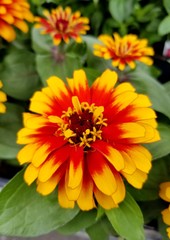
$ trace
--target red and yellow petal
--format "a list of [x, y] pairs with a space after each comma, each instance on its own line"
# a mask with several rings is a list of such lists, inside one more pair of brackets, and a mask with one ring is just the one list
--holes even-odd
[[122, 170], [121, 173], [130, 184], [136, 188], [140, 189], [142, 188], [144, 183], [147, 179], [148, 176], [147, 173], [140, 171], [142, 170], [136, 169], [135, 172], [134, 172], [131, 174], [129, 174]]
[[124, 83], [122, 83], [117, 86], [114, 90], [113, 95], [115, 97], [125, 92], [135, 92], [135, 88], [132, 86], [133, 85], [127, 82]]
[[124, 160], [124, 166], [123, 171], [128, 174], [133, 174], [136, 170], [137, 168], [134, 161], [133, 160], [126, 152], [122, 151], [121, 150], [121, 154]]
[[114, 167], [117, 171], [119, 171], [124, 168], [125, 165], [124, 160], [120, 152], [107, 143], [103, 141], [97, 141], [92, 144], [92, 147], [103, 155]]
[[14, 23], [12, 24], [23, 32], [26, 33], [27, 33], [29, 29], [28, 26], [23, 20], [15, 19]]
[[26, 145], [18, 152], [17, 157], [17, 158], [20, 164], [28, 163], [31, 162], [34, 155], [36, 151], [39, 147], [40, 146], [36, 143], [31, 143]]
[[151, 161], [152, 157], [150, 153], [145, 147], [138, 145], [137, 145], [133, 147], [128, 148], [130, 149], [125, 150], [128, 155], [134, 162], [136, 166], [136, 168], [146, 173], [148, 173], [150, 171], [152, 164], [151, 166]]
[[73, 200], [69, 200], [67, 196], [67, 194], [65, 188], [64, 178], [60, 181], [58, 189], [58, 201], [61, 207], [62, 206], [64, 208], [74, 208], [75, 204], [75, 201]]
[[68, 175], [66, 172], [65, 183], [65, 188], [66, 194], [68, 198], [68, 199], [72, 201], [72, 200], [75, 201], [77, 200], [80, 194], [80, 192], [82, 188], [82, 182], [75, 188], [74, 189], [69, 187], [68, 184]]
[[36, 113], [43, 114], [50, 113], [52, 109], [51, 110], [51, 106], [50, 106], [44, 102], [37, 100], [34, 99], [34, 94], [33, 97], [30, 99], [31, 103], [29, 107], [29, 110], [34, 112]]
[[135, 107], [150, 107], [152, 104], [150, 100], [147, 96], [142, 94], [138, 94], [137, 98], [133, 101], [132, 105]]
[[80, 102], [89, 102], [90, 98], [90, 90], [88, 84], [87, 78], [85, 72], [82, 70], [78, 70], [74, 72], [73, 78], [67, 78], [68, 85], [70, 89], [73, 96], [78, 96]]
[[43, 195], [44, 195], [44, 196], [49, 194], [53, 192], [61, 178], [62, 177], [58, 174], [59, 175], [55, 175], [50, 178], [50, 179], [45, 182], [40, 182], [38, 179], [37, 184], [37, 190], [36, 188], [37, 192], [38, 192]]
[[117, 106], [118, 110], [118, 111], [122, 111], [124, 109], [129, 105], [138, 97], [137, 93], [131, 91], [128, 91], [124, 92], [116, 96], [111, 106], [113, 107]]
[[93, 195], [94, 184], [88, 172], [84, 170], [84, 174], [83, 178], [82, 187], [79, 195], [77, 201], [77, 203], [80, 208], [81, 209], [85, 211], [87, 211], [96, 207], [96, 206]]
[[26, 128], [22, 128], [21, 131], [20, 129], [17, 135], [17, 143], [20, 144], [25, 144], [36, 143], [35, 130], [30, 129]]
[[91, 176], [94, 182], [98, 189], [106, 195], [112, 195], [115, 191], [117, 187], [116, 181], [115, 177], [105, 159], [100, 153], [96, 152], [94, 153], [89, 153], [88, 158], [88, 169]]
[[57, 186], [64, 175], [65, 173], [65, 168], [66, 164], [65, 163], [60, 167], [59, 167], [55, 173], [46, 181], [45, 182], [41, 182], [38, 177], [40, 176], [37, 177], [37, 192], [38, 192], [43, 195], [47, 195], [54, 191]]
[[131, 116], [135, 118], [137, 120], [135, 121], [140, 120], [140, 121], [143, 120], [152, 119], [157, 117], [155, 111], [153, 109], [144, 107], [140, 107], [138, 108], [131, 108], [133, 109], [129, 112], [129, 116]]
[[31, 129], [35, 129], [35, 130], [39, 128], [40, 126], [42, 127], [47, 126], [49, 127], [54, 125], [50, 124], [48, 119], [47, 118], [37, 114], [38, 115], [29, 113], [23, 113], [23, 118], [24, 126], [27, 128]]
[[158, 126], [158, 124], [155, 118], [151, 119], [149, 119], [139, 120], [136, 122], [141, 123], [147, 124], [153, 128], [157, 128]]
[[30, 185], [37, 179], [39, 172], [40, 169], [35, 167], [34, 165], [30, 163], [27, 167], [24, 173], [24, 179], [27, 184]]
[[32, 164], [36, 167], [38, 167], [43, 164], [45, 160], [46, 160], [48, 156], [51, 152], [50, 150], [49, 152], [50, 146], [51, 145], [46, 143], [40, 146], [39, 147], [34, 154], [32, 158]]
[[153, 64], [153, 60], [149, 57], [140, 57], [138, 60], [143, 63], [150, 66]]
[[38, 178], [41, 182], [45, 182], [50, 179], [55, 172], [59, 169], [59, 167], [63, 165], [68, 158], [69, 154], [69, 147], [66, 146], [64, 147], [54, 151], [54, 153], [49, 156], [48, 159], [46, 158], [44, 163], [41, 166], [40, 171], [38, 177]]
[[102, 75], [94, 81], [94, 82], [91, 88], [92, 100], [92, 102], [94, 102], [98, 105], [102, 105], [104, 106], [110, 102], [112, 98], [112, 96], [111, 94], [117, 81], [118, 76], [117, 76], [116, 72], [114, 72], [108, 69], [109, 70], [104, 71]]
[[[145, 136], [146, 131], [145, 127], [138, 123], [133, 122], [129, 122], [127, 123], [123, 123], [119, 124], [113, 123], [103, 129], [103, 136], [107, 138], [108, 139], [110, 139], [121, 142], [121, 138], [122, 140], [127, 139], [132, 139], [132, 142], [134, 138], [140, 138]], [[111, 133], [113, 134], [110, 134]]]
[[55, 76], [50, 77], [47, 81], [47, 83], [54, 95], [56, 99], [60, 106], [63, 106], [63, 109], [67, 109], [71, 104], [71, 99], [69, 91], [65, 83], [59, 78]]
[[[53, 101], [53, 99], [47, 95], [42, 91], [37, 91], [37, 93], [36, 91], [31, 99], [31, 101], [36, 101], [44, 103], [50, 106], [52, 105]], [[32, 110], [31, 108], [30, 110]]]
[[95, 186], [94, 193], [95, 197], [97, 201], [100, 205], [101, 206], [105, 209], [109, 210], [110, 209], [119, 207], [117, 206], [119, 205], [115, 203], [112, 197], [113, 196], [109, 196], [105, 194], [96, 187]]
[[117, 171], [113, 170], [117, 185], [117, 187], [116, 191], [112, 194], [112, 198], [116, 204], [118, 204], [124, 200], [126, 193], [125, 186], [123, 180], [121, 176]]
[[158, 130], [147, 124], [141, 122], [140, 125], [143, 126], [144, 130], [145, 128], [145, 135], [142, 137], [138, 136], [137, 138], [133, 138], [132, 141], [132, 143], [148, 143], [155, 142], [160, 140], [160, 136]]
[[0, 20], [0, 30], [1, 28], [0, 36], [5, 39], [5, 40], [9, 42], [13, 41], [16, 37], [16, 34], [13, 28], [7, 23], [1, 21], [1, 18]]
[[83, 172], [84, 158], [84, 154], [82, 146], [81, 148], [80, 146], [77, 150], [76, 146], [75, 148], [71, 148], [69, 163], [68, 174], [68, 187], [72, 188], [73, 189], [77, 187], [81, 183], [83, 176]]
[[[66, 110], [68, 107], [67, 102], [69, 105], [70, 101], [70, 96], [68, 90], [66, 86], [61, 79], [60, 79], [56, 77], [50, 77], [47, 81], [49, 87], [43, 88], [43, 89], [40, 93], [40, 91], [35, 92], [32, 98], [31, 99], [30, 110], [37, 113], [42, 114], [49, 114], [53, 115], [55, 111], [56, 114], [61, 114], [64, 107]], [[68, 100], [64, 103], [63, 99]]]

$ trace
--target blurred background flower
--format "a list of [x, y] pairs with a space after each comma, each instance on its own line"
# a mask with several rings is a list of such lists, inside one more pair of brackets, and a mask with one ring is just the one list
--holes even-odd
[[50, 13], [48, 10], [44, 10], [43, 13], [46, 18], [38, 17], [36, 17], [36, 21], [40, 23], [35, 25], [37, 26], [36, 27], [42, 29], [41, 33], [44, 34], [49, 34], [53, 37], [53, 42], [55, 45], [59, 45], [62, 40], [66, 43], [68, 43], [70, 39], [74, 39], [77, 43], [82, 41], [81, 36], [82, 35], [86, 34], [87, 30], [90, 28], [88, 24], [89, 23], [89, 19], [85, 17], [81, 17], [81, 15], [80, 11], [75, 11], [77, 12], [73, 13], [70, 7], [66, 7], [64, 10], [60, 5], [57, 9], [52, 9]]
[[112, 60], [112, 64], [114, 67], [118, 67], [120, 70], [124, 70], [127, 64], [130, 68], [134, 69], [136, 65], [134, 61], [139, 61], [144, 63], [148, 65], [153, 65], [153, 60], [148, 56], [152, 56], [154, 55], [154, 51], [152, 47], [148, 47], [147, 45], [148, 43], [147, 39], [138, 39], [137, 35], [131, 34], [125, 35], [125, 36], [121, 38], [118, 33], [113, 33], [114, 39], [111, 36], [107, 35], [102, 35], [97, 38], [101, 41], [101, 44], [94, 44], [94, 54], [99, 57], [102, 57], [107, 60], [110, 59]]
[[27, 33], [28, 31], [28, 26], [25, 20], [31, 22], [33, 22], [34, 18], [33, 15], [30, 10], [30, 4], [26, 1], [28, 0], [11, 0], [5, 1], [7, 0], [1, 0], [0, 3], [0, 36], [9, 42], [13, 41], [16, 37], [15, 27], [21, 30], [22, 32]]

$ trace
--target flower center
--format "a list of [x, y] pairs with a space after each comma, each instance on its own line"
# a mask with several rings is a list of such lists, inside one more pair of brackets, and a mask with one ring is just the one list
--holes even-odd
[[54, 116], [49, 116], [50, 121], [52, 122], [56, 122], [59, 126], [59, 130], [55, 133], [60, 136], [64, 136], [65, 140], [66, 138], [70, 144], [72, 144], [90, 148], [92, 142], [96, 141], [96, 139], [102, 139], [102, 128], [103, 126], [107, 126], [107, 122], [106, 124], [107, 119], [103, 117], [104, 106], [95, 106], [95, 104], [94, 103], [90, 105], [86, 102], [84, 102], [80, 103], [77, 96], [73, 96], [72, 98], [73, 108], [69, 107], [67, 111], [63, 111], [61, 118]]
[[68, 20], [60, 18], [61, 19], [58, 19], [56, 23], [56, 27], [59, 31], [59, 32], [63, 33], [64, 31], [65, 33], [68, 27], [68, 22], [69, 24]]

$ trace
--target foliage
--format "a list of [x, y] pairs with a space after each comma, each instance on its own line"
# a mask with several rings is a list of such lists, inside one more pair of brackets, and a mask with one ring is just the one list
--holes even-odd
[[[46, 197], [40, 196], [36, 191], [34, 185], [29, 187], [23, 182], [23, 170], [13, 177], [0, 193], [0, 235], [19, 236], [25, 237], [42, 235], [54, 230], [64, 234], [73, 234], [78, 231], [82, 230], [86, 231], [92, 240], [108, 239], [109, 235], [120, 236], [128, 240], [141, 240], [145, 239], [143, 228], [144, 224], [151, 224], [156, 221], [155, 229], [161, 233], [165, 240], [168, 239], [165, 233], [166, 226], [161, 219], [161, 212], [167, 205], [159, 198], [159, 184], [164, 181], [170, 181], [170, 84], [170, 78], [161, 80], [161, 69], [158, 70], [156, 65], [148, 66], [139, 63], [134, 71], [127, 67], [123, 73], [113, 67], [110, 62], [93, 55], [93, 44], [98, 42], [97, 36], [103, 33], [111, 35], [116, 31], [122, 36], [129, 33], [137, 34], [141, 38], [147, 38], [150, 45], [154, 47], [157, 42], [165, 43], [170, 32], [170, 5], [169, 0], [160, 1], [126, 0], [78, 0], [29, 0], [34, 16], [41, 15], [44, 8], [50, 9], [59, 5], [72, 7], [73, 11], [80, 10], [83, 16], [89, 17], [91, 30], [83, 38], [83, 42], [79, 44], [73, 41], [60, 47], [64, 54], [64, 60], [58, 59], [58, 48], [54, 46], [50, 36], [40, 34], [39, 29], [34, 28], [34, 24], [29, 24], [29, 33], [25, 34], [17, 30], [17, 37], [14, 42], [9, 43], [0, 38], [0, 79], [3, 83], [3, 90], [8, 96], [7, 108], [6, 113], [0, 115], [0, 161], [10, 163], [10, 160], [15, 159], [20, 147], [16, 142], [17, 131], [22, 127], [22, 113], [28, 110], [30, 99], [34, 92], [46, 85], [46, 79], [52, 75], [65, 79], [72, 76], [73, 70], [81, 68], [85, 69], [90, 85], [98, 75], [106, 68], [114, 69], [118, 73], [120, 81], [130, 81], [138, 91], [149, 96], [158, 117], [158, 128], [161, 138], [159, 142], [148, 144], [146, 146], [153, 155], [153, 165], [146, 182], [141, 190], [137, 190], [127, 184], [128, 192], [125, 199], [118, 208], [110, 210], [97, 209], [87, 212], [83, 212], [76, 208], [70, 210], [60, 209], [57, 199], [57, 191]], [[155, 47], [155, 56], [159, 55]], [[168, 60], [162, 56], [158, 56], [162, 59]]]

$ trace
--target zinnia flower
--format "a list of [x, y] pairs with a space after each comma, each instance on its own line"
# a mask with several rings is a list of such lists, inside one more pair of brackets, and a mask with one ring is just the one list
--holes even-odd
[[116, 32], [114, 35], [113, 33], [114, 39], [111, 36], [107, 35], [102, 35], [98, 38], [101, 42], [101, 44], [95, 44], [94, 47], [94, 55], [101, 57], [105, 59], [110, 59], [112, 60], [112, 64], [114, 67], [118, 67], [120, 70], [124, 70], [126, 65], [129, 65], [130, 68], [134, 69], [136, 65], [135, 64], [136, 60], [144, 63], [148, 65], [152, 65], [153, 61], [149, 56], [153, 56], [154, 54], [153, 48], [147, 46], [148, 43], [146, 39], [138, 39], [136, 35], [132, 34], [125, 35], [125, 36], [121, 38]]
[[58, 199], [61, 206], [67, 208], [73, 208], [76, 202], [81, 210], [88, 210], [96, 207], [97, 203], [106, 209], [117, 207], [120, 202], [124, 200], [125, 194], [124, 178], [133, 186], [140, 189], [147, 178], [147, 175], [151, 167], [151, 153], [140, 143], [149, 143], [159, 140], [159, 135], [157, 131], [156, 115], [153, 109], [150, 108], [151, 104], [147, 96], [136, 93], [134, 87], [129, 83], [123, 83], [116, 87], [117, 77], [116, 71], [106, 70], [101, 76], [96, 79], [90, 89], [88, 84], [86, 75], [83, 70], [77, 70], [71, 79], [67, 78], [68, 86], [59, 78], [55, 76], [50, 77], [47, 81], [48, 86], [35, 93], [31, 99], [30, 110], [36, 113], [24, 113], [24, 128], [19, 131], [18, 136], [18, 144], [26, 144], [18, 154], [18, 159], [21, 164], [28, 163], [24, 176], [26, 182], [29, 186], [36, 180], [38, 192], [44, 195], [51, 193], [58, 186]]
[[[0, 91], [0, 113], [4, 113], [6, 110], [6, 108], [4, 104], [3, 104], [7, 99], [6, 94], [4, 92]], [[3, 85], [1, 81], [0, 82], [0, 87], [1, 89]]]
[[39, 23], [35, 25], [37, 27], [42, 29], [42, 33], [45, 34], [50, 34], [52, 37], [55, 45], [59, 45], [62, 40], [66, 43], [68, 43], [71, 38], [75, 40], [75, 41], [79, 43], [82, 41], [81, 36], [81, 35], [86, 34], [86, 31], [89, 30], [89, 26], [87, 25], [89, 22], [88, 18], [84, 17], [80, 17], [80, 14], [81, 15], [79, 11], [74, 12], [73, 14], [70, 7], [66, 7], [64, 11], [60, 5], [58, 8], [54, 9], [50, 12], [46, 9], [43, 13], [46, 18], [37, 17], [36, 19]]
[[34, 20], [33, 16], [29, 9], [31, 7], [30, 6], [27, 1], [28, 0], [0, 0], [0, 36], [9, 42], [13, 41], [16, 37], [16, 34], [14, 28], [15, 27], [26, 33], [28, 32], [28, 27], [24, 20], [31, 22]]
[[[160, 184], [160, 189], [159, 196], [165, 201], [170, 203], [170, 182], [165, 182]], [[160, 213], [162, 213], [162, 216], [164, 223], [168, 225], [169, 227], [167, 229], [167, 234], [170, 239], [170, 204], [169, 207], [164, 210]]]

